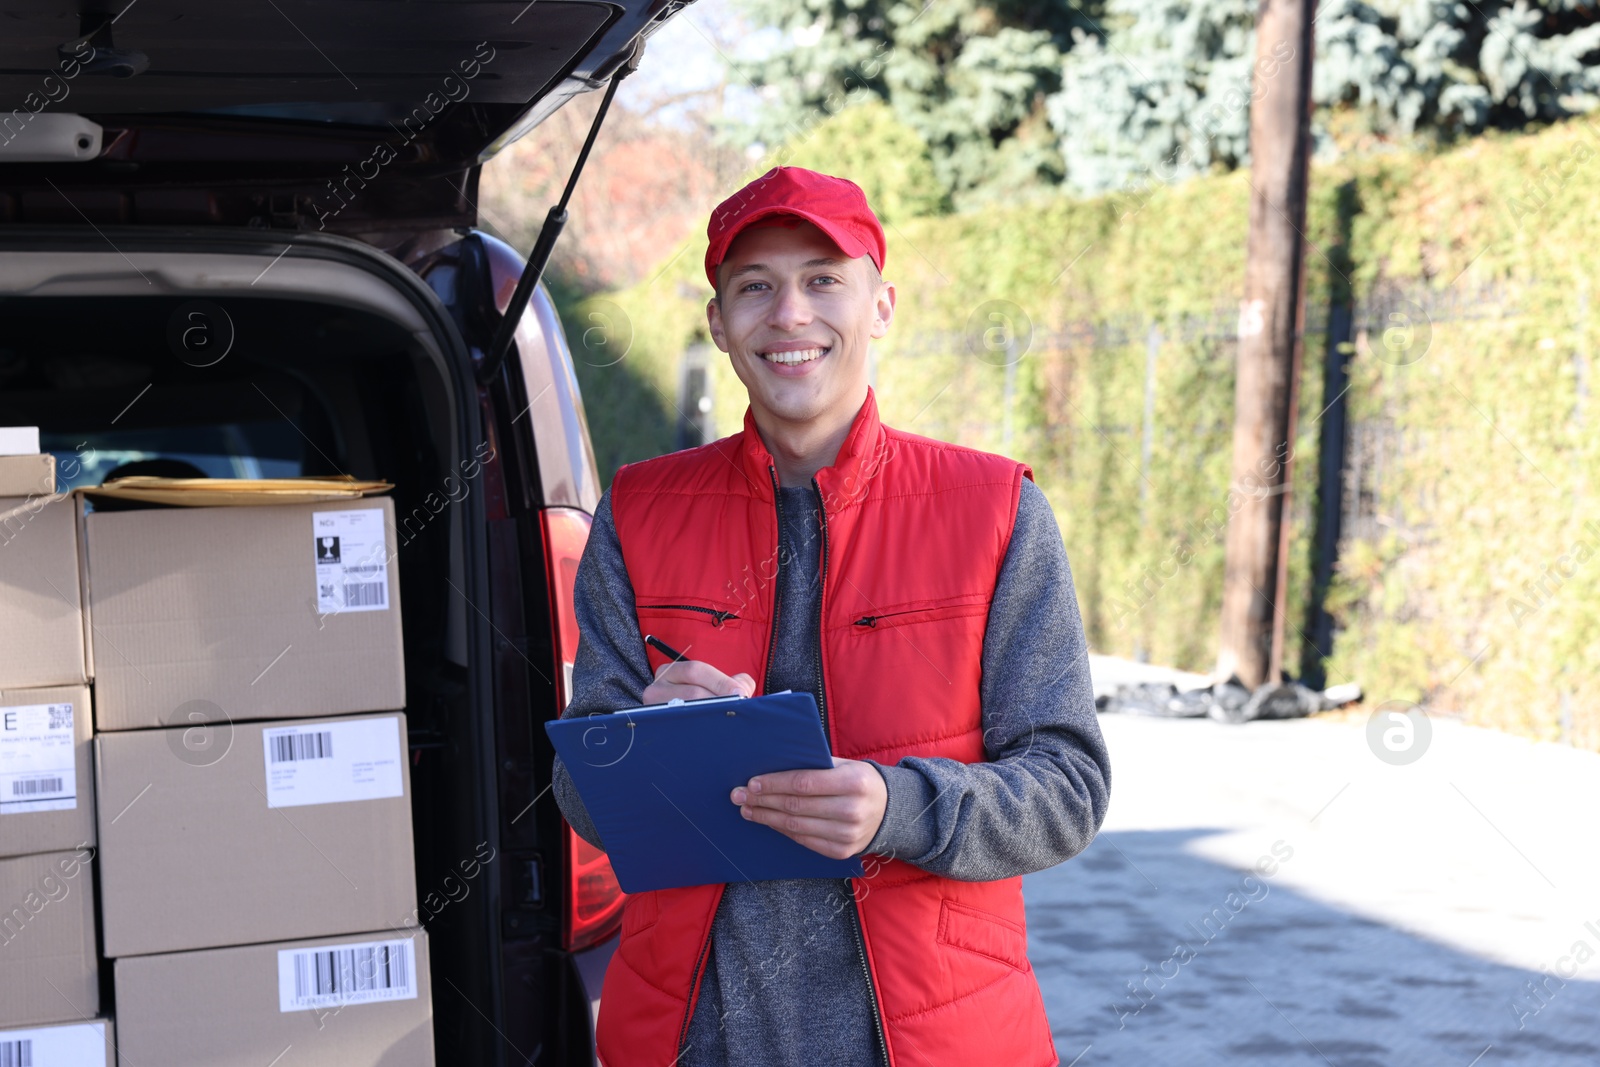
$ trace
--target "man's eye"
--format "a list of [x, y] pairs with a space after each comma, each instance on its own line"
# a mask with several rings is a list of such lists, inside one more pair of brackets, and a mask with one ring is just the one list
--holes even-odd
[[743, 287], [741, 291], [748, 292], [753, 291], [761, 287], [764, 287], [766, 283], [762, 282], [751, 282]]
[[815, 283], [822, 283], [833, 284], [838, 281], [837, 277], [825, 275], [815, 279]]

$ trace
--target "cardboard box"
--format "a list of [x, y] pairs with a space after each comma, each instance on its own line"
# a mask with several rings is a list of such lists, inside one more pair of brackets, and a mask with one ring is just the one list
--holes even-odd
[[107, 1017], [88, 1021], [15, 1029], [0, 1030], [0, 1064], [18, 1064], [30, 1067], [115, 1067], [115, 1034], [113, 1021]]
[[99, 1011], [99, 986], [94, 917], [94, 878], [92, 849], [0, 860], [0, 1026], [10, 1027], [93, 1018]]
[[[281, 1067], [426, 1067], [434, 1065], [431, 990], [427, 936], [420, 928], [301, 941], [121, 959], [114, 966], [120, 1049], [123, 1063], [167, 1067], [264, 1067], [284, 1056]], [[322, 992], [334, 977], [357, 988], [347, 994]]]
[[339, 934], [414, 925], [416, 901], [405, 716], [392, 713], [331, 720], [209, 726], [106, 734], [96, 736], [103, 934], [106, 955], [111, 958]]
[[49, 495], [55, 493], [55, 460], [53, 455], [47, 454], [32, 455], [0, 455], [0, 497], [26, 497], [32, 495]]
[[89, 689], [83, 686], [0, 690], [0, 857], [60, 851], [95, 845], [96, 838], [92, 762], [92, 713]]
[[46, 497], [0, 497], [0, 688], [22, 688], [82, 684], [87, 681], [77, 553], [76, 507], [71, 500]]
[[240, 721], [322, 716], [404, 708], [405, 697], [396, 536], [392, 501], [384, 497], [321, 503], [249, 507], [171, 508], [92, 512], [85, 517], [86, 567], [98, 730], [106, 731], [229, 720]]

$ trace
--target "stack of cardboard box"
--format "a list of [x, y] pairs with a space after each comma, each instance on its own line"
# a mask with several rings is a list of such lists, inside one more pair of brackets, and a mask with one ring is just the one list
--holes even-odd
[[[174, 1066], [280, 1062], [301, 1067], [430, 1067], [434, 1063], [427, 939], [417, 925], [394, 506], [386, 497], [270, 506], [103, 508], [53, 496], [49, 457], [0, 457], [0, 1063], [110, 1064]], [[116, 1011], [116, 1034], [100, 1011], [103, 957]]]
[[92, 714], [85, 659], [75, 515], [72, 501], [54, 495], [54, 458], [38, 454], [38, 436], [0, 431], [0, 1063], [112, 1064], [110, 1022], [100, 1018], [100, 977], [95, 936], [95, 815], [91, 753]]
[[292, 1046], [297, 1066], [432, 1065], [431, 1001], [426, 935], [415, 926], [416, 902], [404, 698], [403, 656], [393, 506], [386, 497], [327, 503], [90, 511], [82, 520], [91, 666], [95, 678], [103, 953], [114, 962], [118, 1042], [128, 1063], [179, 1066], [271, 1061]]

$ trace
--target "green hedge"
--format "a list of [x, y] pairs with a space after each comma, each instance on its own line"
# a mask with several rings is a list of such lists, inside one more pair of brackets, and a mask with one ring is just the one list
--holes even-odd
[[1364, 424], [1389, 428], [1399, 446], [1390, 450], [1380, 498], [1382, 530], [1347, 546], [1335, 598], [1344, 624], [1333, 664], [1381, 698], [1419, 701], [1533, 737], [1600, 748], [1600, 597], [1600, 514], [1591, 488], [1599, 472], [1586, 377], [1597, 332], [1588, 294], [1600, 271], [1600, 250], [1588, 232], [1600, 208], [1600, 124], [1575, 120], [1533, 136], [1489, 138], [1443, 157], [1399, 162], [1369, 176], [1357, 231], [1358, 292], [1380, 289], [1388, 279], [1405, 279], [1422, 310], [1436, 303], [1427, 350], [1416, 362], [1399, 364], [1377, 357], [1383, 346], [1370, 341], [1354, 359], [1353, 406]]
[[[1595, 134], [1577, 121], [1533, 136], [1484, 138], [1445, 156], [1391, 155], [1316, 169], [1307, 228], [1308, 315], [1320, 322], [1330, 301], [1352, 299], [1381, 319], [1352, 346], [1349, 401], [1362, 440], [1395, 439], [1380, 472], [1356, 487], [1373, 529], [1346, 541], [1332, 599], [1341, 625], [1329, 679], [1361, 681], [1371, 700], [1409, 699], [1537, 737], [1559, 737], [1564, 706], [1575, 743], [1598, 746], [1600, 539], [1595, 440], [1575, 413], [1594, 329], [1581, 279], [1598, 277], [1596, 243], [1584, 233], [1596, 210]], [[1249, 185], [1241, 173], [1091, 201], [1063, 199], [960, 215], [906, 219], [891, 227], [886, 275], [900, 289], [896, 325], [875, 350], [875, 386], [886, 422], [905, 429], [1010, 454], [1031, 463], [1061, 522], [1092, 647], [1203, 671], [1214, 664], [1229, 493], [1235, 317], [1242, 281]], [[696, 235], [643, 284], [569, 307], [574, 330], [599, 311], [631, 322], [631, 349], [615, 366], [587, 365], [576, 333], [583, 388], [607, 478], [617, 463], [672, 448], [679, 358], [687, 345], [705, 342], [703, 239]], [[1287, 664], [1298, 664], [1309, 581], [1324, 340], [1307, 336], [1296, 455]], [[719, 435], [739, 429], [745, 393], [723, 358], [713, 361], [714, 415]], [[1383, 343], [1389, 308], [1409, 309], [1427, 344], [1421, 358], [1402, 364]], [[1149, 470], [1140, 470], [1150, 328], [1159, 329]], [[1018, 350], [1007, 448], [1003, 341], [1008, 321]]]

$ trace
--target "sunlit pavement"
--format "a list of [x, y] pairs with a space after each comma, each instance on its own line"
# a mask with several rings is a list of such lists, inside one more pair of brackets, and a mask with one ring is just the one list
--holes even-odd
[[1600, 756], [1434, 719], [1431, 742], [1416, 763], [1393, 767], [1373, 755], [1364, 721], [1301, 720], [1228, 726], [1204, 720], [1162, 720], [1108, 715], [1100, 718], [1113, 758], [1113, 801], [1101, 835], [1081, 857], [1025, 879], [1031, 949], [1063, 1065], [1262, 1064], [1397, 1065], [1600, 1064], [1600, 847]]

